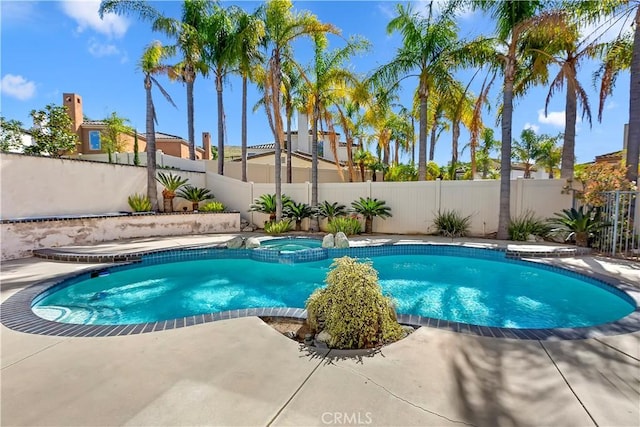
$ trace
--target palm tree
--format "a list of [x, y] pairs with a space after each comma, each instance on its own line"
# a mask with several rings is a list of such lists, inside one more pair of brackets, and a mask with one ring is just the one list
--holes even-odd
[[524, 129], [521, 134], [521, 141], [514, 141], [512, 149], [512, 158], [520, 162], [524, 165], [524, 178], [527, 179], [531, 178], [531, 168], [540, 155], [540, 150], [541, 138], [534, 133], [536, 132], [531, 129]]
[[611, 48], [605, 58], [605, 66], [603, 67], [599, 115], [600, 120], [606, 97], [611, 94], [618, 72], [628, 67], [630, 71], [629, 118], [628, 126], [626, 163], [627, 169], [627, 179], [631, 182], [638, 182], [638, 172], [640, 153], [640, 2], [633, 0], [618, 0], [605, 2], [577, 2], [575, 10], [582, 16], [589, 20], [599, 21], [604, 17], [610, 17], [609, 25], [622, 20], [625, 25], [629, 25], [629, 18], [631, 18], [632, 34], [623, 33], [612, 44]]
[[555, 171], [561, 163], [563, 154], [563, 148], [557, 146], [557, 142], [563, 135], [559, 135], [555, 137], [551, 137], [547, 135], [541, 135], [541, 141], [538, 154], [536, 161], [539, 165], [543, 166], [548, 173], [549, 179], [553, 179]]
[[[283, 66], [283, 84], [284, 88], [283, 95], [283, 99], [285, 107], [286, 125], [286, 140], [287, 162], [287, 183], [292, 183], [292, 144], [291, 125], [293, 114], [296, 110], [301, 108], [303, 103], [301, 97], [302, 81], [302, 77], [297, 67], [287, 61]], [[307, 123], [298, 123], [298, 129], [307, 129]]]
[[[450, 70], [454, 53], [460, 48], [457, 39], [457, 28], [454, 21], [449, 13], [441, 13], [438, 18], [434, 18], [433, 3], [429, 3], [427, 18], [421, 15], [413, 10], [411, 6], [397, 5], [397, 16], [390, 21], [387, 27], [388, 33], [401, 32], [403, 43], [390, 63], [383, 66], [374, 72], [371, 80], [381, 80], [387, 86], [396, 85], [400, 80], [413, 76], [418, 77], [418, 95], [420, 108], [419, 145], [418, 166], [419, 180], [426, 180], [426, 144], [427, 122], [427, 107], [430, 93], [438, 88], [444, 93], [451, 82]], [[416, 74], [410, 74], [415, 70]]]
[[260, 8], [260, 15], [265, 24], [265, 32], [264, 47], [269, 54], [267, 61], [266, 74], [264, 80], [264, 104], [270, 126], [274, 134], [275, 152], [276, 219], [280, 220], [282, 216], [281, 179], [281, 150], [284, 139], [284, 133], [282, 119], [282, 60], [294, 62], [291, 53], [291, 44], [302, 37], [338, 31], [330, 24], [323, 24], [312, 14], [308, 12], [294, 13], [291, 0], [269, 0]]
[[481, 172], [482, 179], [487, 179], [490, 172], [491, 164], [494, 162], [491, 158], [491, 152], [500, 147], [500, 141], [494, 139], [494, 130], [490, 128], [484, 128], [480, 135], [480, 142], [475, 156], [475, 161]]
[[368, 198], [361, 198], [358, 200], [351, 203], [353, 210], [362, 215], [365, 219], [365, 233], [370, 234], [372, 233], [373, 218], [377, 216], [384, 219], [392, 216], [391, 212], [391, 208], [387, 206], [385, 201]]
[[259, 48], [263, 40], [265, 33], [265, 25], [263, 21], [258, 18], [256, 14], [249, 14], [241, 9], [234, 9], [236, 25], [232, 40], [233, 57], [237, 58], [238, 68], [237, 72], [242, 77], [242, 116], [241, 121], [242, 181], [247, 182], [247, 84], [248, 80], [254, 80], [256, 73], [256, 68], [257, 64], [263, 61], [263, 56]]
[[[333, 153], [335, 162], [339, 173], [342, 178], [342, 169], [338, 158], [336, 133], [333, 128], [332, 116], [329, 111], [329, 107], [333, 104], [336, 94], [340, 88], [349, 83], [355, 83], [357, 79], [353, 73], [344, 67], [344, 62], [354, 54], [367, 48], [369, 44], [364, 40], [357, 38], [352, 38], [347, 41], [346, 45], [330, 52], [326, 51], [327, 41], [324, 33], [317, 33], [313, 36], [314, 42], [314, 57], [311, 69], [300, 74], [305, 82], [305, 93], [311, 115], [312, 133], [312, 179], [311, 204], [315, 207], [318, 203], [318, 124], [324, 121], [329, 131], [330, 147]], [[319, 229], [317, 219], [312, 217], [310, 227], [313, 232]]]
[[178, 191], [177, 196], [189, 201], [192, 203], [192, 209], [194, 212], [198, 210], [199, 206], [199, 202], [214, 198], [212, 194], [209, 189], [199, 187], [195, 187], [190, 185], [186, 185]]
[[367, 151], [360, 147], [354, 154], [353, 159], [354, 157], [354, 162], [358, 165], [360, 172], [362, 182], [365, 182], [365, 169], [368, 164], [374, 159], [371, 153]]
[[[501, 158], [500, 204], [497, 237], [499, 239], [508, 239], [509, 235], [508, 230], [510, 219], [510, 186], [512, 127], [514, 89], [517, 77], [526, 82], [531, 82], [536, 75], [544, 75], [545, 70], [524, 70], [523, 63], [525, 57], [527, 36], [532, 33], [537, 34], [554, 32], [560, 22], [557, 14], [542, 14], [538, 17], [536, 13], [542, 10], [544, 3], [539, 0], [506, 0], [498, 2], [479, 0], [472, 3], [475, 7], [490, 12], [496, 22], [497, 38], [504, 45], [504, 50], [495, 52], [502, 63], [503, 83], [503, 98], [501, 118], [502, 137]], [[523, 75], [529, 78], [524, 80]]]
[[189, 154], [191, 160], [195, 160], [194, 101], [193, 89], [197, 74], [206, 75], [208, 71], [208, 65], [204, 55], [206, 21], [210, 12], [212, 3], [207, 0], [185, 0], [182, 6], [182, 19], [178, 20], [164, 16], [145, 2], [138, 1], [134, 2], [126, 0], [103, 0], [100, 6], [99, 13], [101, 17], [106, 13], [129, 14], [136, 14], [140, 19], [151, 21], [153, 30], [162, 32], [171, 37], [176, 39], [176, 43], [165, 48], [172, 54], [176, 51], [180, 51], [183, 58], [181, 62], [174, 66], [174, 72], [169, 76], [173, 79], [179, 78], [186, 84]]
[[168, 101], [175, 107], [175, 104], [168, 93], [153, 76], [156, 75], [174, 75], [174, 68], [161, 62], [168, 57], [171, 52], [164, 48], [159, 41], [155, 41], [146, 48], [139, 62], [139, 66], [144, 74], [144, 85], [146, 93], [146, 143], [147, 165], [147, 195], [151, 203], [154, 210], [158, 210], [158, 205], [156, 181], [156, 157], [155, 124], [157, 120], [152, 95], [152, 88], [154, 84]]
[[236, 7], [231, 6], [227, 9], [216, 3], [208, 20], [206, 41], [207, 39], [207, 59], [213, 71], [215, 85], [217, 97], [217, 109], [218, 163], [218, 175], [224, 175], [224, 163], [225, 159], [224, 148], [224, 115], [223, 96], [224, 82], [232, 68], [237, 65], [238, 60], [237, 51], [234, 47], [234, 17], [240, 14]]
[[182, 59], [175, 67], [179, 77], [186, 84], [187, 98], [188, 137], [189, 155], [191, 160], [196, 160], [195, 143], [194, 116], [194, 83], [198, 74], [207, 76], [209, 67], [205, 57], [206, 31], [207, 19], [211, 12], [212, 2], [205, 0], [185, 0], [182, 6], [182, 16], [181, 20], [160, 16], [153, 23], [153, 29], [158, 30], [177, 40], [173, 48], [181, 53]]

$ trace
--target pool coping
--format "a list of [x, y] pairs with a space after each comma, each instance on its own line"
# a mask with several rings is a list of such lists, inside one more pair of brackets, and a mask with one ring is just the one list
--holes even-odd
[[[145, 255], [151, 255], [166, 252], [180, 252], [201, 249], [221, 249], [225, 244], [215, 244], [163, 249], [125, 254], [82, 254], [93, 259], [109, 260], [109, 255], [118, 260], [108, 267], [100, 266], [38, 282], [17, 292], [0, 305], [0, 323], [12, 330], [33, 334], [53, 336], [82, 337], [99, 337], [132, 335], [174, 329], [222, 320], [253, 316], [286, 318], [302, 320], [306, 319], [306, 309], [290, 307], [248, 308], [196, 315], [161, 321], [122, 325], [92, 325], [61, 323], [39, 317], [32, 310], [33, 301], [48, 290], [65, 281], [82, 275], [100, 272], [109, 267], [126, 266], [139, 263]], [[566, 270], [584, 277], [594, 279], [622, 292], [632, 300], [636, 308], [632, 313], [616, 321], [597, 326], [573, 328], [518, 329], [475, 325], [414, 315], [398, 314], [398, 323], [415, 327], [429, 327], [477, 336], [523, 340], [575, 340], [630, 333], [640, 331], [640, 289], [620, 279], [591, 271], [587, 274], [573, 267], [541, 263], [546, 257], [531, 261], [517, 257], [523, 262], [546, 266], [545, 268]], [[475, 249], [504, 252], [507, 259], [511, 258], [505, 248], [481, 248], [471, 246]], [[459, 245], [435, 244], [439, 246], [451, 246], [460, 247]], [[420, 245], [434, 245], [426, 242]], [[74, 254], [74, 258], [82, 255]]]

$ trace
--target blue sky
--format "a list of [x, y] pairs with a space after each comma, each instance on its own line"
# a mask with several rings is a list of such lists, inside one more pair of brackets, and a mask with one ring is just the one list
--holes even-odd
[[[162, 34], [151, 32], [149, 23], [137, 21], [134, 17], [107, 16], [101, 21], [97, 13], [99, 1], [46, 1], [38, 2], [2, 0], [0, 4], [1, 81], [0, 110], [4, 118], [21, 120], [26, 127], [31, 126], [29, 112], [51, 103], [62, 104], [62, 93], [72, 92], [82, 95], [85, 115], [92, 119], [102, 119], [114, 111], [130, 120], [137, 129], [144, 132], [145, 114], [145, 97], [142, 75], [136, 64], [145, 46], [154, 40], [168, 41]], [[353, 59], [351, 64], [355, 71], [365, 73], [390, 60], [400, 43], [399, 36], [386, 34], [386, 25], [394, 14], [395, 2], [353, 1], [298, 1], [295, 8], [311, 10], [324, 22], [330, 22], [342, 30], [343, 37], [359, 33], [373, 44], [369, 52]], [[629, 75], [625, 72], [619, 79], [613, 95], [607, 102], [602, 123], [597, 122], [597, 93], [592, 84], [593, 63], [585, 63], [580, 70], [581, 80], [589, 93], [594, 121], [592, 129], [586, 122], [578, 122], [576, 149], [577, 162], [592, 161], [595, 155], [622, 149], [623, 124], [628, 121]], [[544, 103], [548, 88], [540, 86], [515, 103], [513, 135], [517, 139], [524, 127], [532, 127], [539, 133], [556, 134], [564, 130], [564, 94], [558, 92], [550, 105], [548, 117], [543, 115]], [[154, 96], [159, 124], [156, 130], [187, 137], [186, 92], [184, 85], [161, 78], [161, 82], [173, 98], [178, 108], [171, 107], [156, 90]], [[195, 114], [196, 142], [200, 145], [202, 131], [209, 131], [216, 145], [216, 95], [213, 81], [209, 78], [197, 77], [195, 88]], [[227, 83], [224, 93], [228, 145], [240, 145], [241, 84], [239, 78], [232, 76]], [[470, 37], [480, 34], [493, 34], [493, 25], [487, 18], [477, 12], [463, 14], [458, 21], [461, 37]], [[249, 115], [249, 146], [273, 141], [263, 109]], [[450, 158], [451, 135], [446, 133], [441, 136], [436, 149], [436, 162], [445, 165]], [[169, 16], [180, 17], [180, 2], [165, 1], [152, 3]], [[303, 64], [309, 63], [311, 45], [308, 41], [296, 44], [296, 54]], [[409, 106], [416, 79], [408, 79], [402, 97], [402, 103]], [[498, 140], [500, 134], [494, 110], [485, 115], [485, 124], [495, 129]], [[259, 2], [233, 2], [252, 12]], [[500, 96], [500, 84], [495, 84], [491, 98], [495, 106]], [[258, 93], [251, 89], [249, 95], [250, 106], [259, 99]], [[330, 39], [330, 47], [340, 46], [342, 39], [334, 37]], [[463, 131], [460, 141], [461, 146], [468, 142], [468, 134]], [[468, 149], [462, 156], [462, 160], [468, 160]]]

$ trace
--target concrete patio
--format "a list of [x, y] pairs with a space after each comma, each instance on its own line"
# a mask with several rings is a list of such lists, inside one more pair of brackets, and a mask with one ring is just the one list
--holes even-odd
[[[82, 426], [113, 425], [271, 425], [275, 426], [332, 425], [404, 425], [427, 426], [461, 425], [488, 426], [640, 426], [640, 333], [573, 341], [493, 339], [422, 327], [405, 339], [374, 353], [354, 357], [335, 350], [316, 354], [281, 335], [258, 318], [248, 317], [147, 334], [100, 338], [77, 338], [31, 335], [1, 328], [1, 422], [3, 426], [31, 425]], [[2, 263], [1, 301], [37, 281], [97, 266], [93, 264], [62, 263], [30, 258]], [[594, 257], [558, 258], [552, 262], [616, 276], [632, 283], [640, 283], [640, 264]], [[230, 236], [196, 236], [187, 238], [152, 239], [84, 248], [92, 253], [184, 246], [224, 240]]]

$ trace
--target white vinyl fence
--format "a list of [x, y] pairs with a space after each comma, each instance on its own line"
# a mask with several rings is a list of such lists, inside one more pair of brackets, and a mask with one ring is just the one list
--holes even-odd
[[[499, 207], [499, 180], [486, 180], [480, 181], [376, 182], [354, 183], [323, 183], [318, 185], [318, 201], [338, 202], [350, 207], [352, 201], [368, 197], [384, 200], [391, 209], [392, 217], [385, 220], [374, 218], [374, 231], [382, 233], [419, 234], [431, 232], [433, 221], [438, 212], [454, 209], [465, 216], [471, 216], [471, 233], [475, 235], [486, 235], [497, 231]], [[511, 181], [511, 216], [517, 217], [530, 212], [542, 219], [550, 217], [556, 212], [571, 206], [571, 195], [563, 193], [564, 180], [518, 180]], [[275, 193], [275, 185], [239, 181], [208, 172], [206, 178], [208, 188], [212, 190], [216, 198], [258, 226], [262, 226], [268, 216], [248, 211], [251, 203], [261, 195]], [[311, 183], [298, 184], [282, 184], [282, 192], [297, 202], [311, 203]]]
[[[206, 168], [205, 161], [199, 160], [194, 160], [186, 159], [165, 154], [160, 149], [156, 153], [156, 162], [159, 169], [165, 168], [178, 169], [186, 171], [199, 172], [205, 172]], [[134, 153], [112, 153], [112, 162], [116, 164], [134, 165]], [[78, 157], [74, 155], [73, 159], [97, 161], [101, 162], [108, 163], [108, 154], [84, 154]], [[146, 166], [147, 162], [147, 154], [144, 152], [138, 153], [140, 166]]]

